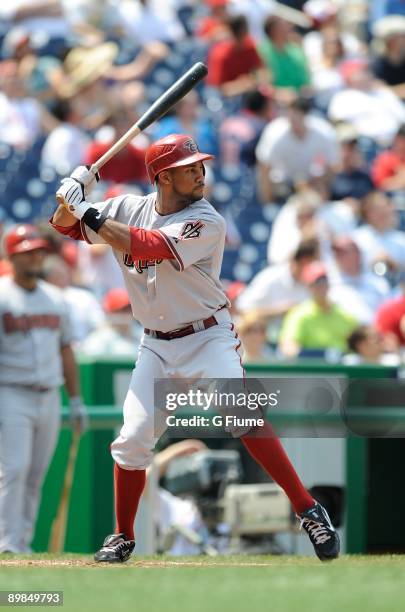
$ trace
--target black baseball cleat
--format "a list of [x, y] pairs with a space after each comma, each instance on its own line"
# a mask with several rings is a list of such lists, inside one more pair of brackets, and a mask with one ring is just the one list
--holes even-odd
[[124, 533], [108, 535], [105, 539], [102, 548], [94, 554], [94, 558], [96, 562], [117, 563], [121, 563], [127, 561], [130, 557], [135, 547], [135, 541], [127, 539]]
[[340, 548], [340, 540], [338, 534], [332, 524], [325, 508], [316, 502], [314, 506], [297, 516], [300, 521], [300, 528], [304, 528], [310, 539], [318, 558], [322, 561], [327, 561], [335, 559], [339, 556]]

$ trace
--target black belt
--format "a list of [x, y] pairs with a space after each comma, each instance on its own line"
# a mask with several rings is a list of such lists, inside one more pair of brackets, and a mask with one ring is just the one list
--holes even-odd
[[44, 387], [46, 386], [37, 385], [31, 384], [33, 385], [18, 383], [0, 383], [0, 386], [15, 387], [30, 391], [41, 393], [49, 392], [54, 390], [56, 388]]
[[[170, 340], [180, 338], [196, 333], [203, 330], [196, 330], [192, 324], [180, 329], [167, 332], [163, 332], [155, 330], [152, 330], [145, 328], [144, 331], [145, 334], [150, 335], [158, 339], [165, 340]], [[202, 321], [202, 325], [204, 329], [208, 329], [213, 326], [218, 325], [218, 323], [214, 315]]]

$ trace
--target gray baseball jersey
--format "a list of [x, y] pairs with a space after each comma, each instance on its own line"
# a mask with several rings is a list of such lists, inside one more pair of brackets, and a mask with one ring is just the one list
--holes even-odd
[[[144, 196], [127, 195], [111, 199], [102, 204], [97, 204], [97, 208], [110, 218], [127, 225], [150, 230], [159, 230], [175, 259], [170, 260], [149, 260], [133, 261], [131, 256], [118, 251], [113, 251], [122, 270], [130, 298], [134, 317], [139, 320], [144, 327], [165, 332], [185, 326], [195, 321], [208, 318], [224, 305], [229, 305], [219, 279], [225, 239], [226, 224], [224, 219], [207, 200], [203, 199], [175, 213], [162, 216], [155, 209], [157, 193]], [[83, 224], [81, 224], [84, 237], [89, 243], [103, 243], [102, 238]]]
[[67, 306], [59, 289], [43, 281], [39, 281], [36, 289], [28, 292], [15, 283], [11, 276], [0, 277], [0, 384], [33, 385], [55, 388], [63, 383], [62, 363], [60, 357], [60, 347], [71, 342], [71, 328]]

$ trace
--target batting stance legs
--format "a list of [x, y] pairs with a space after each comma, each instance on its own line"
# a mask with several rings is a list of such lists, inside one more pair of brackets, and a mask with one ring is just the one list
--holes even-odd
[[60, 422], [60, 405], [58, 389], [45, 392], [41, 392], [15, 387], [0, 386], [0, 552], [8, 551], [18, 553], [29, 552], [37, 514], [42, 482], [55, 448]]
[[[243, 378], [243, 372], [240, 361], [239, 350], [240, 345], [231, 323], [225, 321], [216, 326], [186, 337], [167, 341], [144, 337], [124, 406], [124, 424], [118, 437], [111, 445], [112, 455], [115, 462], [115, 490], [116, 534], [107, 538], [102, 549], [96, 555], [96, 561], [123, 561], [129, 557], [134, 547], [134, 523], [138, 505], [145, 483], [145, 469], [152, 463], [154, 443], [163, 433], [166, 427], [163, 412], [161, 420], [154, 419], [154, 379], [168, 377], [181, 378]], [[319, 525], [319, 512], [325, 511], [308, 493], [297, 475], [280, 442], [270, 426], [266, 424], [259, 435], [254, 431], [242, 436], [241, 440], [252, 456], [285, 491], [302, 522], [312, 520], [312, 529], [318, 529], [318, 540], [322, 529]], [[329, 538], [323, 529], [323, 551], [316, 550], [319, 557], [330, 558], [336, 555], [335, 547], [328, 552]], [[116, 556], [116, 542], [121, 542], [121, 549]], [[306, 512], [313, 512], [312, 519], [306, 517]], [[224, 319], [228, 316], [225, 312]]]

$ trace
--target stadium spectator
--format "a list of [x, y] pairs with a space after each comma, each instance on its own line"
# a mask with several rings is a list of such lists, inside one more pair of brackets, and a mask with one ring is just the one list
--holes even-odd
[[393, 192], [405, 190], [405, 122], [397, 132], [391, 147], [387, 150], [379, 154], [374, 161], [372, 168], [372, 177], [376, 187], [383, 190]]
[[27, 96], [23, 80], [18, 74], [18, 63], [12, 59], [0, 63], [0, 142], [6, 143], [14, 147], [24, 150], [30, 149], [38, 139], [56, 127], [57, 121], [35, 98]]
[[326, 268], [321, 262], [313, 262], [305, 270], [302, 277], [310, 292], [311, 298], [292, 308], [285, 316], [280, 333], [279, 346], [281, 353], [288, 358], [299, 356], [300, 352], [309, 351], [325, 351], [329, 349], [335, 349], [342, 352], [346, 350], [346, 339], [357, 323], [356, 319], [347, 311], [342, 309], [331, 301], [329, 297], [329, 281]]
[[271, 73], [271, 81], [276, 90], [276, 94], [281, 94], [285, 89], [288, 96], [290, 91], [298, 91], [310, 85], [310, 75], [305, 55], [301, 46], [297, 41], [291, 24], [287, 21], [276, 16], [271, 15], [265, 20], [264, 29], [266, 35], [265, 39], [261, 41], [258, 48], [263, 61]]
[[405, 16], [397, 15], [389, 15], [379, 20], [374, 24], [373, 31], [375, 42], [381, 45], [380, 53], [375, 59], [373, 63], [373, 71], [377, 78], [385, 82], [400, 99], [405, 100]]
[[61, 289], [64, 299], [69, 307], [71, 324], [72, 342], [75, 347], [85, 340], [89, 334], [94, 331], [105, 322], [105, 315], [98, 301], [91, 291], [82, 287], [74, 286], [72, 278], [72, 271], [63, 259], [55, 254], [46, 258], [43, 268], [43, 276], [46, 281]]
[[91, 290], [98, 298], [102, 298], [110, 289], [120, 288], [124, 287], [119, 266], [113, 255], [107, 245], [102, 244], [89, 246], [83, 243], [78, 243], [78, 273], [81, 285]]
[[64, 176], [79, 165], [82, 164], [91, 141], [90, 137], [81, 126], [81, 118], [73, 109], [68, 100], [60, 100], [54, 108], [52, 113], [60, 123], [53, 129], [47, 137], [41, 151], [41, 164], [42, 168], [52, 169], [57, 175]]
[[340, 65], [344, 59], [344, 48], [341, 34], [336, 27], [330, 26], [321, 30], [321, 53], [317, 61], [314, 61], [309, 64], [311, 72], [311, 82], [314, 92], [316, 108], [319, 108], [322, 112], [326, 112], [332, 96], [338, 91], [342, 90], [345, 85], [340, 69]]
[[343, 59], [349, 59], [364, 55], [365, 50], [360, 40], [351, 32], [341, 26], [338, 3], [328, 0], [308, 0], [303, 7], [304, 12], [311, 20], [314, 29], [305, 35], [303, 41], [304, 48], [308, 61], [311, 66], [317, 67], [322, 57], [322, 37], [324, 30], [332, 28], [340, 34], [343, 48]]
[[107, 316], [106, 320], [95, 329], [77, 346], [77, 350], [82, 354], [89, 355], [115, 355], [126, 356], [132, 359], [136, 356], [137, 349], [142, 333], [140, 327], [133, 324], [133, 318], [128, 294], [126, 289], [119, 288], [108, 291], [103, 300], [103, 309]]
[[10, 30], [5, 37], [2, 44], [2, 55], [7, 58], [15, 60], [18, 64], [17, 71], [19, 76], [23, 81], [27, 96], [31, 96], [45, 103], [48, 109], [52, 109], [57, 97], [57, 92], [63, 79], [63, 75], [62, 64], [59, 58], [49, 54], [44, 55], [40, 55], [34, 47], [32, 43], [32, 38], [28, 31], [20, 27], [15, 27]]
[[339, 162], [339, 150], [335, 133], [331, 125], [325, 120], [311, 114], [309, 102], [303, 98], [292, 101], [288, 106], [287, 116], [278, 118], [270, 122], [263, 132], [256, 148], [256, 155], [258, 162], [258, 173], [259, 189], [262, 202], [266, 203], [272, 200], [275, 192], [280, 186], [285, 184], [293, 186], [301, 182], [309, 181], [313, 178], [333, 172]]
[[282, 317], [293, 307], [309, 297], [307, 288], [302, 281], [302, 274], [308, 264], [319, 258], [319, 246], [317, 240], [308, 240], [301, 242], [295, 252], [288, 262], [275, 265], [268, 266], [257, 274], [237, 299], [236, 305], [239, 312], [254, 311], [270, 320], [271, 334], [272, 339], [277, 336], [281, 323]]
[[107, 42], [90, 48], [78, 47], [72, 48], [66, 56], [63, 64], [64, 74], [64, 79], [59, 88], [58, 94], [63, 100], [68, 99], [74, 112], [80, 119], [82, 127], [88, 130], [96, 130], [105, 123], [108, 118], [118, 107], [126, 105], [129, 97], [134, 107], [142, 100], [144, 95], [144, 85], [139, 81], [133, 81], [123, 85], [105, 84], [115, 78], [116, 71], [125, 70], [131, 65], [113, 66], [118, 54], [118, 46], [112, 42]]
[[381, 335], [372, 325], [362, 325], [355, 328], [349, 336], [347, 342], [348, 348], [351, 352], [342, 357], [342, 363], [346, 365], [356, 365], [369, 363], [390, 366], [396, 366], [400, 365], [400, 359], [398, 353], [393, 352], [389, 353], [385, 352], [383, 340]]
[[241, 14], [245, 16], [249, 24], [249, 30], [255, 41], [261, 41], [265, 36], [263, 25], [268, 16], [272, 15], [288, 21], [297, 26], [303, 28], [308, 28], [310, 24], [310, 20], [300, 11], [292, 7], [293, 3], [289, 1], [289, 6], [281, 2], [273, 0], [229, 0], [229, 12], [232, 14]]
[[170, 134], [176, 133], [181, 134], [191, 134], [199, 144], [200, 150], [208, 150], [215, 154], [217, 153], [218, 147], [216, 132], [214, 127], [209, 119], [202, 116], [198, 95], [196, 91], [192, 90], [177, 104], [174, 110], [174, 114], [167, 115], [154, 127], [153, 131], [155, 139], [159, 139]]
[[347, 236], [341, 236], [333, 239], [332, 244], [335, 265], [330, 275], [331, 288], [329, 293], [330, 299], [344, 309], [350, 305], [350, 312], [361, 323], [369, 324], [373, 322], [376, 310], [390, 294], [390, 286], [386, 279], [379, 277], [368, 270], [363, 271], [362, 259], [360, 251], [353, 239]]
[[263, 64], [253, 40], [249, 35], [247, 22], [246, 18], [240, 15], [229, 17], [227, 24], [229, 29], [229, 37], [214, 44], [209, 51], [207, 59], [208, 74], [207, 84], [218, 88], [224, 96], [234, 96], [243, 94], [248, 91], [255, 90], [260, 83], [264, 84], [269, 81], [269, 75]]
[[389, 268], [396, 269], [405, 269], [405, 233], [396, 229], [397, 217], [392, 201], [382, 192], [374, 191], [364, 197], [363, 201], [362, 216], [365, 223], [353, 232], [353, 237], [360, 248], [362, 252], [366, 266], [373, 269], [377, 263], [383, 264]]
[[342, 74], [347, 86], [344, 90], [337, 92], [332, 98], [328, 110], [328, 117], [335, 122], [346, 122], [352, 124], [359, 135], [369, 138], [381, 146], [385, 146], [390, 143], [401, 124], [405, 122], [405, 108], [400, 99], [387, 87], [376, 81], [370, 69], [368, 61], [364, 59], [345, 61], [341, 67]]
[[[267, 253], [269, 263], [280, 263], [287, 260], [294, 252], [300, 242], [307, 239], [315, 238], [319, 241], [321, 250], [321, 258], [324, 258], [330, 244], [331, 237], [350, 233], [355, 229], [357, 222], [355, 210], [349, 201], [325, 202], [323, 195], [311, 189], [304, 189], [291, 197], [281, 209], [275, 218], [269, 240]], [[288, 234], [288, 240], [284, 239]]]
[[385, 303], [381, 305], [376, 314], [375, 324], [377, 328], [383, 335], [386, 342], [393, 347], [405, 347], [405, 273], [403, 273], [400, 281], [401, 295], [386, 301]]
[[255, 150], [262, 131], [270, 119], [273, 112], [273, 104], [272, 89], [266, 89], [248, 92], [243, 97], [241, 110], [234, 115], [227, 116], [219, 127], [220, 151], [220, 163], [225, 166], [239, 166], [241, 163], [251, 167], [255, 167], [256, 161]]
[[[145, 163], [145, 151], [148, 141], [143, 135], [130, 143], [109, 161], [103, 167], [100, 172], [100, 176], [102, 180], [114, 183], [146, 183], [147, 177]], [[107, 122], [110, 130], [105, 127], [96, 134], [96, 139], [90, 144], [84, 157], [85, 163], [91, 165], [98, 159], [134, 124], [138, 117], [137, 113], [125, 106], [121, 105], [112, 111], [112, 113]]]
[[266, 318], [255, 311], [246, 311], [236, 320], [236, 329], [241, 341], [243, 350], [242, 363], [264, 363], [268, 362], [273, 358], [274, 360], [274, 354], [266, 342], [266, 335], [267, 329]]
[[31, 34], [39, 34], [42, 38], [55, 39], [65, 39], [72, 35], [72, 30], [65, 19], [62, 5], [60, 0], [13, 0], [0, 3], [0, 25], [2, 33], [10, 30], [13, 26], [17, 25], [25, 29]]
[[186, 34], [185, 30], [177, 15], [171, 2], [162, 2], [159, 0], [128, 0], [117, 3], [116, 10], [126, 37], [137, 44], [142, 45], [154, 41], [160, 41], [166, 43], [172, 43], [183, 39]]
[[228, 34], [227, 20], [229, 16], [227, 8], [228, 6], [228, 0], [205, 0], [204, 4], [209, 8], [210, 14], [199, 19], [196, 24], [195, 31], [196, 36], [210, 43], [214, 42], [226, 37]]
[[[353, 199], [358, 201], [374, 189], [367, 166], [359, 147], [358, 135], [350, 124], [342, 124], [337, 127], [337, 135], [340, 146], [341, 163], [339, 168], [332, 178], [331, 185], [331, 196], [333, 200]], [[352, 202], [356, 209], [359, 208], [358, 202]]]
[[164, 43], [155, 40], [144, 44], [138, 51], [134, 59], [126, 64], [121, 64], [112, 66], [108, 74], [108, 78], [117, 82], [128, 81], [141, 81], [146, 78], [156, 65], [164, 58], [170, 54], [170, 47]]

